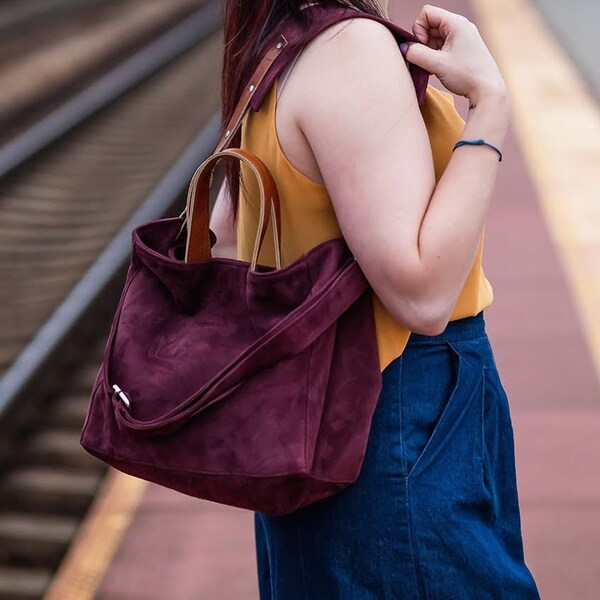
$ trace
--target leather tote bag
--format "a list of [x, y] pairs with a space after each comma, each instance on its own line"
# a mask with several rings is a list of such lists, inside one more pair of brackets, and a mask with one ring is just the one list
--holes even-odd
[[[285, 514], [344, 489], [358, 478], [366, 448], [370, 425], [382, 386], [374, 324], [371, 288], [342, 237], [325, 241], [282, 268], [279, 247], [281, 236], [279, 195], [271, 173], [258, 157], [240, 148], [227, 148], [255, 92], [262, 97], [278, 73], [299, 49], [292, 42], [306, 35], [290, 22], [273, 40], [252, 77], [214, 154], [199, 166], [190, 183], [185, 214], [142, 224], [133, 230], [130, 264], [93, 388], [80, 442], [87, 451], [119, 470], [195, 497], [272, 514]], [[260, 190], [260, 218], [251, 262], [210, 256], [216, 237], [209, 227], [209, 189], [214, 166], [223, 158], [245, 161], [258, 181]], [[276, 267], [256, 263], [268, 227], [274, 228]], [[314, 32], [346, 13], [326, 11]]]

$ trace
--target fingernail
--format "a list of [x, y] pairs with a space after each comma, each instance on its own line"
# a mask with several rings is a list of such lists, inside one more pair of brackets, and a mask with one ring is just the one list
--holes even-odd
[[408, 43], [404, 42], [399, 45], [400, 50], [403, 55], [406, 54], [407, 51], [409, 46]]

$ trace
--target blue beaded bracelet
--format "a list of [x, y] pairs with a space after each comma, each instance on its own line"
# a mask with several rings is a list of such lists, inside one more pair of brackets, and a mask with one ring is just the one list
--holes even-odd
[[453, 152], [457, 148], [464, 145], [483, 145], [487, 146], [491, 148], [497, 152], [499, 156], [499, 161], [502, 161], [502, 152], [498, 148], [482, 139], [476, 139], [472, 140], [460, 140], [453, 146]]

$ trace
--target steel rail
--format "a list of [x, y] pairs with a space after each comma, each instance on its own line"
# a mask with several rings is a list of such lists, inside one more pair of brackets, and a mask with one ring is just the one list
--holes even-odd
[[[141, 223], [161, 217], [172, 207], [187, 187], [196, 168], [215, 148], [219, 136], [220, 114], [218, 110], [145, 199], [45, 323], [13, 362], [0, 380], [0, 422], [4, 419], [44, 369], [51, 363], [54, 352], [59, 350], [95, 301], [106, 291], [129, 260], [131, 245], [131, 230]], [[7, 175], [64, 135], [204, 40], [221, 26], [221, 10], [219, 1], [214, 1], [201, 8], [191, 16], [60, 107], [0, 150], [0, 177]]]
[[214, 0], [200, 8], [193, 14], [92, 84], [0, 148], [0, 178], [4, 177], [64, 136], [70, 131], [187, 52], [221, 27], [222, 21], [220, 2]]
[[101, 4], [105, 4], [115, 0], [38, 0], [37, 2], [18, 0], [0, 3], [0, 41], [21, 34], [30, 29], [76, 12], [82, 9], [88, 9]]

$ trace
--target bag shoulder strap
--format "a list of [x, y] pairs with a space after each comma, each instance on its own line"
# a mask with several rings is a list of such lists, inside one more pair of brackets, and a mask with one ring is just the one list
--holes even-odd
[[[214, 152], [218, 152], [227, 147], [235, 135], [248, 108], [258, 111], [264, 99], [275, 80], [285, 68], [303, 49], [317, 35], [332, 25], [351, 18], [367, 18], [384, 24], [393, 34], [399, 44], [406, 41], [419, 41], [414, 34], [403, 29], [387, 19], [345, 7], [324, 8], [317, 5], [306, 7], [303, 13], [309, 13], [311, 24], [308, 30], [299, 22], [290, 18], [285, 20], [283, 24], [269, 37], [269, 41], [264, 44], [266, 48], [257, 68], [244, 89], [233, 114]], [[414, 84], [419, 106], [423, 102], [430, 74], [426, 70], [411, 63], [407, 63]]]

